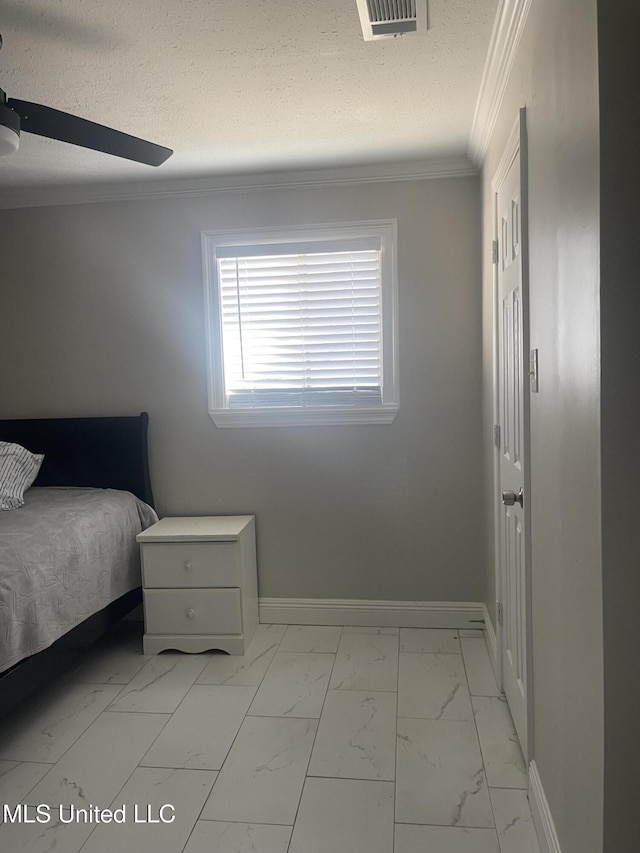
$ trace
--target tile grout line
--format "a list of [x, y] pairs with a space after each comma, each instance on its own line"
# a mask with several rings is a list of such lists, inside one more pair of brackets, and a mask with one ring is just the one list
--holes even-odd
[[313, 774], [306, 774], [305, 778], [316, 779], [324, 779], [338, 781], [344, 780], [369, 783], [374, 784], [394, 784], [395, 780], [393, 779], [370, 778], [366, 778], [354, 776], [336, 776]]
[[492, 800], [490, 794], [485, 758], [482, 749], [479, 732], [477, 724], [475, 708], [473, 706], [473, 697], [470, 686], [462, 639], [459, 634], [459, 639], [462, 652], [462, 661], [470, 697], [470, 702], [472, 710], [473, 722], [482, 764], [482, 768], [486, 785], [493, 822], [493, 826], [498, 844], [501, 850], [501, 846], [496, 824], [495, 813]]
[[305, 771], [303, 782], [298, 801], [286, 853], [289, 853], [294, 834], [296, 822], [298, 818], [299, 810], [306, 785], [309, 778], [317, 778], [309, 776], [308, 772], [316, 742], [322, 716], [328, 695], [333, 672], [336, 662], [339, 648], [344, 632], [344, 626], [340, 626], [341, 630], [340, 635], [334, 656], [333, 664], [327, 682], [327, 689], [326, 689], [316, 728]]
[[433, 652], [418, 650], [402, 650], [402, 654], [428, 654], [437, 655], [452, 656], [461, 657], [463, 653], [459, 652], [451, 652], [439, 651]]
[[[101, 713], [118, 714], [138, 714], [163, 715], [167, 715], [172, 716], [175, 711], [169, 711], [129, 710], [106, 709]], [[182, 699], [179, 704], [182, 704]]]
[[52, 763], [48, 762], [29, 762], [32, 763], [45, 763], [50, 764], [49, 768], [40, 780], [26, 792], [22, 800], [22, 804], [25, 804], [24, 799], [29, 796], [36, 786], [44, 781], [49, 774], [55, 767], [67, 754], [72, 748], [88, 730], [99, 718], [104, 713], [106, 713], [106, 708], [97, 714], [97, 716], [83, 729], [69, 746], [56, 761]]
[[[149, 747], [143, 756], [137, 766], [140, 767], [142, 766], [141, 762], [144, 760], [153, 747], [165, 728], [171, 721], [174, 715], [182, 705], [186, 699], [187, 696], [196, 684], [197, 680], [208, 665], [208, 661], [207, 661], [196, 677], [193, 683], [189, 687], [175, 709], [169, 714], [169, 718]], [[188, 769], [186, 768], [171, 768], [174, 769]], [[124, 713], [115, 711], [115, 713]]]
[[[186, 692], [173, 711], [139, 711], [137, 710], [131, 711], [115, 709], [111, 709], [112, 713], [168, 713], [172, 715], [182, 703], [186, 695], [197, 682], [198, 678], [201, 676], [208, 664], [208, 660], [205, 659], [203, 666], [195, 677], [193, 682], [188, 687]], [[161, 657], [158, 653], [145, 663], [141, 668], [137, 674], [132, 677], [128, 683], [122, 686], [122, 688], [110, 705], [115, 703], [123, 694], [125, 690], [147, 665]], [[160, 681], [164, 676], [173, 671], [173, 667], [154, 679], [150, 684]], [[194, 659], [201, 656], [205, 657], [203, 653], [189, 655], [190, 658]], [[176, 665], [185, 658], [183, 657], [176, 660]], [[167, 654], [165, 658], [170, 657]], [[110, 706], [109, 708], [104, 710], [110, 710]]]
[[528, 792], [528, 788], [524, 787], [507, 787], [503, 785], [502, 786], [498, 785], [494, 785], [492, 786], [488, 786], [489, 790], [508, 791], [523, 791]]
[[198, 818], [199, 821], [210, 824], [219, 823], [226, 823], [243, 825], [268, 826], [274, 826], [288, 828], [292, 828], [291, 824], [275, 822], [264, 822], [266, 821], [256, 822], [246, 821], [235, 819], [230, 819], [224, 820], [204, 818]]
[[[138, 762], [116, 793], [111, 801], [110, 806], [114, 803], [130, 780], [135, 772], [140, 767], [140, 763]], [[78, 853], [82, 853], [93, 835], [98, 828], [99, 824], [96, 824], [85, 841], [81, 846]], [[169, 713], [164, 725], [160, 729], [149, 748], [151, 748], [171, 719], [173, 713]], [[101, 713], [107, 713], [107, 709], [106, 709]], [[120, 691], [116, 697], [119, 696], [122, 691]], [[148, 750], [143, 754], [146, 755]], [[118, 712], [122, 714], [126, 712]], [[135, 675], [131, 680], [136, 677]], [[140, 759], [143, 760], [144, 756]], [[141, 671], [143, 667], [139, 670]], [[126, 685], [124, 685], [123, 690]]]
[[[273, 665], [277, 655], [299, 655], [322, 657], [333, 657], [332, 666], [329, 675], [329, 680], [327, 684], [327, 688], [320, 713], [321, 714], [329, 687], [332, 672], [335, 665], [336, 653], [326, 652], [283, 652], [276, 650], [274, 657], [268, 668], [265, 678]], [[247, 712], [246, 716], [257, 718], [261, 717], [266, 718], [299, 719], [315, 719], [319, 721], [320, 715], [316, 716], [306, 715], [297, 715], [293, 713], [277, 714], [279, 713], [251, 713], [251, 708], [257, 696], [257, 690]], [[299, 703], [295, 702], [293, 707]]]
[[[141, 766], [139, 761], [138, 764], [134, 767], [129, 775], [121, 787], [115, 795], [110, 804], [111, 805], [116, 802], [120, 794], [124, 789], [138, 768], [139, 770]], [[158, 738], [164, 730], [172, 718], [175, 711], [168, 714], [168, 717], [163, 726], [162, 726], [151, 744], [148, 749], [141, 758], [142, 761], [146, 755], [155, 743]], [[96, 824], [91, 832], [88, 837], [82, 845], [78, 852], [78, 853], [82, 853], [82, 851], [86, 846], [89, 842], [90, 839], [98, 828], [99, 824]], [[184, 696], [178, 705], [175, 710], [177, 709], [184, 699]], [[110, 712], [113, 713], [129, 713], [127, 712]], [[186, 693], [188, 693], [191, 688], [190, 686]], [[133, 713], [143, 713], [141, 712], [130, 712]], [[106, 709], [103, 713], [107, 713]], [[149, 769], [156, 769], [154, 768], [146, 768]], [[121, 694], [119, 692], [118, 696]]]
[[[225, 764], [231, 752], [241, 730], [247, 718], [249, 709], [268, 672], [281, 644], [282, 640], [286, 634], [286, 628], [276, 645], [272, 659], [265, 671], [257, 686], [252, 700], [249, 705], [235, 734], [218, 771], [211, 771], [217, 773], [211, 789], [208, 794], [191, 828], [181, 852], [183, 853], [187, 846], [199, 821], [204, 819], [201, 816], [210, 798], [221, 775]], [[211, 685], [214, 686], [235, 686], [233, 685], [226, 685]], [[276, 624], [274, 623], [258, 623], [261, 624]], [[253, 639], [257, 635], [255, 631]]]
[[[41, 779], [25, 792], [21, 802], [24, 804], [24, 799], [29, 796], [36, 786], [45, 779], [45, 778], [55, 766], [68, 752], [93, 724], [106, 710], [106, 708], [97, 714], [97, 716], [84, 728], [56, 761], [52, 762], [31, 760], [17, 763], [36, 763], [49, 764], [50, 766]], [[50, 683], [43, 686], [40, 690], [35, 693], [41, 697], [48, 691], [56, 691], [62, 686], [68, 687], [74, 685], [64, 684], [69, 679], [63, 679], [61, 683], [54, 686]], [[112, 701], [119, 695], [120, 690], [116, 695]], [[117, 686], [119, 685], [105, 685], [107, 686]], [[85, 654], [89, 654], [88, 649]], [[13, 717], [12, 713], [9, 717]], [[77, 665], [72, 668], [75, 669]]]
[[493, 827], [469, 825], [460, 826], [460, 825], [429, 823], [428, 824], [405, 821], [398, 821], [396, 825], [405, 826], [428, 827], [435, 827], [447, 829], [480, 830], [488, 831], [493, 830], [497, 834], [497, 830]]
[[503, 853], [503, 847], [502, 840], [498, 832], [495, 816], [495, 812], [493, 800], [491, 796], [491, 790], [492, 789], [488, 788], [489, 798], [492, 812], [494, 819], [495, 828], [499, 851]]

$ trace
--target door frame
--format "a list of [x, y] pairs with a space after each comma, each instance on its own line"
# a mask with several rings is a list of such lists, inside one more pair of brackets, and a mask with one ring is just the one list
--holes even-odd
[[[493, 229], [493, 246], [499, 245], [498, 206], [497, 202], [498, 192], [515, 158], [520, 154], [522, 301], [523, 318], [522, 331], [523, 361], [523, 434], [524, 492], [525, 496], [524, 517], [526, 534], [525, 549], [525, 579], [526, 705], [527, 724], [526, 741], [521, 746], [527, 765], [534, 755], [533, 710], [531, 559], [531, 475], [530, 430], [530, 393], [529, 359], [530, 347], [529, 302], [528, 157], [526, 121], [526, 108], [522, 106], [491, 184]], [[494, 485], [493, 493], [496, 611], [496, 678], [499, 688], [503, 689], [503, 621], [498, 618], [499, 601], [504, 608], [505, 596], [505, 574], [502, 562], [502, 502], [500, 476], [500, 457], [502, 441], [493, 441], [493, 463]], [[499, 425], [500, 364], [499, 341], [500, 301], [498, 271], [498, 259], [493, 256], [493, 424]]]

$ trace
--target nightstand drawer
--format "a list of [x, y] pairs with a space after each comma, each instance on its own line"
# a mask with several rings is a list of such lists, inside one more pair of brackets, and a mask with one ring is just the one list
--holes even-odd
[[240, 589], [200, 589], [178, 590], [153, 589], [145, 590], [144, 600], [146, 633], [151, 634], [242, 634], [242, 625], [240, 595]]
[[145, 587], [166, 588], [176, 588], [237, 587], [241, 586], [239, 566], [239, 550], [237, 542], [182, 542], [170, 543], [146, 544], [142, 546], [142, 557]]

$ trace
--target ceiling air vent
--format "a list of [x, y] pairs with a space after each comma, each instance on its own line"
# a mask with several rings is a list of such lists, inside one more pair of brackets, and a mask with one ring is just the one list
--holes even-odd
[[406, 34], [413, 34], [424, 32], [428, 29], [428, 21], [427, 0], [356, 0], [362, 27], [364, 40], [373, 40], [398, 37]]

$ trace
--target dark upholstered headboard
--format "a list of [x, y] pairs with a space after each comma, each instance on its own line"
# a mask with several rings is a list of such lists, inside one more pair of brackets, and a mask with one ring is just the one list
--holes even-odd
[[148, 413], [130, 417], [102, 417], [0, 420], [0, 440], [18, 443], [34, 453], [44, 453], [45, 457], [34, 486], [71, 486], [119, 489], [129, 491], [153, 506], [153, 498], [149, 473], [147, 446]]

